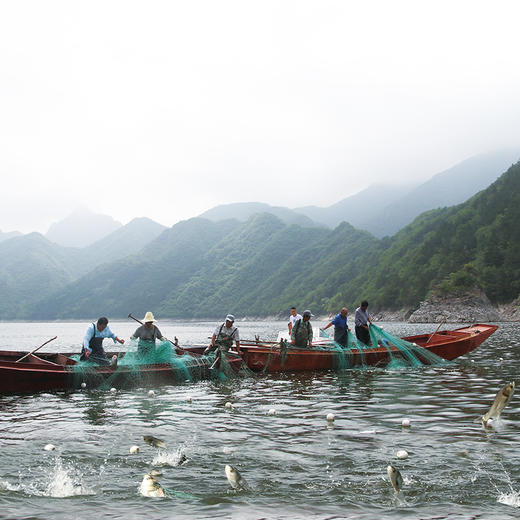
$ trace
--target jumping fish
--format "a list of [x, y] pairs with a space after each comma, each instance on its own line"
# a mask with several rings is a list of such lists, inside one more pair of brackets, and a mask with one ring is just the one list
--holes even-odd
[[150, 474], [145, 474], [142, 482], [140, 486], [140, 491], [143, 496], [148, 497], [166, 497], [164, 490], [157, 480], [153, 478]]
[[166, 443], [162, 440], [158, 438], [148, 435], [143, 435], [143, 440], [150, 445], [156, 448], [168, 449]]
[[401, 474], [399, 470], [390, 464], [387, 468], [387, 473], [389, 477], [391, 483], [395, 491], [395, 493], [399, 493], [403, 485], [403, 479]]
[[234, 467], [230, 465], [225, 465], [225, 473], [228, 480], [230, 484], [233, 488], [238, 489], [249, 490], [250, 488], [247, 482], [241, 475]]
[[498, 419], [504, 409], [512, 398], [514, 392], [515, 384], [514, 382], [510, 382], [503, 386], [497, 394], [493, 403], [490, 409], [481, 419], [485, 426], [489, 419]]

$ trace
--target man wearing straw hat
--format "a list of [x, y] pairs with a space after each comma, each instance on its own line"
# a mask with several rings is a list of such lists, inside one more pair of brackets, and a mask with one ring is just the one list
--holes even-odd
[[137, 328], [130, 339], [137, 338], [139, 339], [138, 346], [138, 355], [147, 355], [155, 351], [155, 343], [156, 339], [163, 341], [165, 339], [156, 325], [154, 325], [155, 319], [152, 312], [148, 311], [142, 320], [144, 324]]

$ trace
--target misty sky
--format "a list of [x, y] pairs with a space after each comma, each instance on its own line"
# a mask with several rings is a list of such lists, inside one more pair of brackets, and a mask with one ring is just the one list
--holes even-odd
[[292, 207], [311, 204], [329, 205], [374, 183], [424, 180], [471, 155], [520, 144], [520, 56], [518, 44], [519, 1], [509, 1], [257, 1], [17, 1], [0, 2], [0, 174], [3, 181], [0, 230], [45, 231], [81, 204], [125, 222], [136, 216], [147, 216], [168, 226], [219, 204], [242, 201], [259, 201]]

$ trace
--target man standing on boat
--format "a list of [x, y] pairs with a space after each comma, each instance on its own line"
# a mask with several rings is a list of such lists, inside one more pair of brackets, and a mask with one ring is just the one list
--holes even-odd
[[334, 341], [343, 347], [347, 346], [348, 334], [349, 330], [347, 323], [347, 319], [348, 311], [346, 307], [341, 309], [340, 313], [335, 316], [322, 330], [324, 330], [334, 325]]
[[289, 334], [290, 335], [295, 322], [302, 319], [301, 315], [297, 313], [296, 309], [297, 308], [293, 306], [290, 311], [291, 313], [288, 324]]
[[205, 355], [218, 348], [222, 351], [225, 352], [229, 351], [235, 340], [236, 346], [236, 350], [240, 355], [240, 341], [238, 328], [234, 326], [235, 317], [229, 313], [225, 318], [225, 322], [217, 326], [212, 336], [210, 346], [204, 351]]
[[138, 354], [141, 356], [146, 356], [155, 352], [155, 345], [156, 339], [163, 341], [165, 340], [161, 332], [155, 324], [154, 325], [155, 319], [153, 313], [149, 311], [147, 311], [143, 319], [143, 325], [137, 328], [130, 339], [137, 338], [139, 339], [138, 346]]
[[104, 338], [112, 338], [115, 344], [116, 342], [123, 344], [124, 340], [119, 338], [112, 332], [108, 326], [108, 319], [105, 317], [101, 317], [97, 320], [97, 324], [92, 323], [87, 329], [84, 337], [82, 350], [80, 360], [83, 361], [87, 360], [91, 362], [105, 365], [114, 364], [117, 362], [117, 356], [112, 357], [112, 362], [108, 360], [102, 345]]
[[313, 332], [311, 323], [310, 322], [310, 318], [313, 316], [310, 310], [304, 310], [302, 319], [297, 320], [292, 328], [291, 335], [291, 344], [297, 347], [301, 347], [306, 348], [307, 346], [312, 347]]
[[370, 345], [369, 324], [373, 324], [367, 310], [368, 306], [368, 302], [364, 299], [361, 303], [360, 307], [357, 308], [355, 312], [355, 332], [357, 339], [367, 345]]

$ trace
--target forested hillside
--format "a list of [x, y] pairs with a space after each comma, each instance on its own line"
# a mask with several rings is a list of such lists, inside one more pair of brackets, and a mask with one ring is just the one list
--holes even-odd
[[[99, 266], [77, 280], [70, 279], [79, 265], [71, 265], [70, 259], [48, 249], [49, 243], [41, 236], [32, 237], [39, 244], [38, 270], [33, 263], [10, 265], [10, 277], [0, 276], [0, 281], [12, 292], [1, 309], [15, 311], [14, 317], [37, 319], [74, 318], [105, 314], [114, 317], [125, 317], [129, 312], [142, 313], [150, 309], [160, 316], [172, 318], [218, 318], [230, 311], [241, 317], [286, 314], [290, 306], [309, 307], [316, 313], [330, 313], [345, 305], [352, 308], [364, 297], [370, 300], [372, 309], [396, 310], [414, 308], [431, 291], [448, 295], [480, 288], [496, 303], [510, 302], [520, 294], [520, 162], [512, 167], [488, 188], [459, 206], [426, 212], [394, 236], [380, 240], [345, 223], [332, 230], [286, 224], [271, 214], [256, 214], [245, 222], [230, 220], [218, 222], [197, 218], [179, 223], [163, 232], [136, 254]], [[28, 237], [22, 237], [2, 243], [0, 248], [2, 265], [15, 253], [17, 242]], [[33, 284], [22, 283], [23, 289], [16, 292], [17, 278]]]

